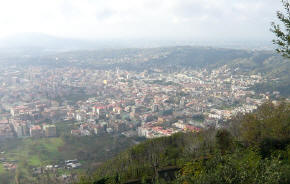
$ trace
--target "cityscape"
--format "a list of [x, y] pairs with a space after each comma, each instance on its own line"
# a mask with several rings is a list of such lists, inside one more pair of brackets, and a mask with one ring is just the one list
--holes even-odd
[[111, 70], [98, 70], [71, 68], [60, 68], [30, 67], [18, 69], [2, 68], [0, 79], [1, 83], [1, 123], [0, 138], [21, 137], [52, 137], [57, 136], [56, 125], [69, 120], [78, 127], [71, 130], [71, 134], [77, 136], [86, 136], [106, 134], [122, 134], [126, 136], [143, 136], [147, 138], [166, 136], [182, 131], [198, 131], [202, 128], [222, 126], [220, 122], [225, 119], [229, 119], [239, 113], [246, 113], [251, 112], [272, 96], [280, 97], [278, 90], [272, 94], [257, 93], [249, 88], [258, 83], [266, 82], [273, 79], [267, 79], [261, 75], [246, 75], [238, 74], [238, 68], [231, 69], [225, 65], [211, 71], [205, 69], [193, 70], [186, 70], [169, 73], [161, 70], [137, 72], [117, 69]]
[[103, 1], [81, 0], [24, 0], [0, 1], [0, 184], [256, 184], [290, 184], [290, 0], [243, 0], [239, 1], [225, 0], [172, 0], [166, 1], [144, 0], [113, 0]]

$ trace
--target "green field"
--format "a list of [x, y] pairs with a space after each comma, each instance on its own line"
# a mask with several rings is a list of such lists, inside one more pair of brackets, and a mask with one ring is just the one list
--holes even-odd
[[0, 174], [5, 172], [5, 169], [1, 163], [0, 166]]
[[[66, 160], [73, 159], [77, 159], [83, 164], [83, 168], [79, 170], [75, 170], [74, 172], [81, 172], [86, 169], [90, 168], [94, 165], [110, 158], [120, 151], [134, 144], [132, 140], [121, 136], [105, 135], [103, 136], [81, 137], [64, 136], [52, 138], [34, 138], [12, 139], [0, 142], [0, 151], [6, 152], [0, 156], [6, 159], [10, 163], [16, 162], [17, 166], [16, 172], [6, 171], [4, 167], [0, 163], [0, 181], [8, 181], [14, 183], [10, 180], [15, 180], [15, 175], [23, 182], [37, 183], [36, 178], [32, 177], [32, 168], [45, 167], [46, 165], [57, 164]], [[58, 173], [67, 173], [67, 170], [59, 169]]]
[[18, 139], [8, 140], [0, 144], [1, 146], [1, 150], [5, 151], [4, 157], [9, 161], [19, 161], [24, 160], [28, 161], [28, 166], [38, 166], [42, 165], [42, 163], [53, 160], [61, 159], [62, 157], [58, 150], [63, 144], [63, 142], [61, 138], [42, 138], [36, 139], [30, 138], [27, 138], [23, 139]]

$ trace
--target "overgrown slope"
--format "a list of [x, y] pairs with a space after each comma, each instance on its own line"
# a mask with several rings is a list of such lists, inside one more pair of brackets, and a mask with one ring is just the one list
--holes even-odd
[[226, 129], [216, 130], [205, 130], [197, 134], [189, 133], [179, 133], [169, 137], [165, 137], [149, 140], [122, 153], [113, 159], [107, 162], [98, 169], [93, 176], [89, 176], [83, 177], [80, 183], [134, 183], [236, 183], [290, 183], [290, 104], [284, 102], [275, 107], [272, 103], [267, 103], [261, 106], [256, 112], [244, 115], [240, 115], [227, 123]]

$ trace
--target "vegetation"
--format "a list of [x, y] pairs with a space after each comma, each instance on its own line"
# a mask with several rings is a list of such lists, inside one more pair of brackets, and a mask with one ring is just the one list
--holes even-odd
[[[285, 102], [275, 105], [269, 102], [261, 106], [256, 112], [237, 116], [228, 122], [226, 122], [226, 128], [218, 130], [212, 129], [202, 131], [198, 133], [178, 133], [172, 136], [148, 140], [143, 143], [133, 147], [115, 157], [114, 159], [108, 161], [95, 171], [95, 174], [91, 176], [83, 176], [80, 182], [81, 184], [100, 183], [124, 183], [128, 182], [145, 183], [194, 183], [198, 184], [219, 183], [239, 183], [290, 183], [290, 104]], [[173, 175], [171, 170], [176, 170]], [[165, 178], [164, 172], [167, 173]]]
[[[32, 172], [34, 168], [44, 168], [48, 165], [58, 165], [63, 164], [65, 160], [77, 159], [82, 163], [83, 167], [73, 171], [69, 171], [69, 174], [73, 174], [85, 172], [90, 174], [90, 169], [95, 169], [98, 164], [112, 157], [121, 151], [134, 144], [135, 140], [132, 138], [127, 138], [123, 136], [115, 136], [109, 135], [85, 137], [76, 137], [65, 135], [61, 135], [60, 137], [50, 138], [33, 138], [11, 139], [0, 142], [0, 151], [4, 153], [0, 154], [1, 161], [4, 160], [0, 164], [0, 181], [6, 183], [58, 183], [56, 180], [58, 176], [65, 172], [65, 169], [59, 169], [55, 172], [48, 172], [34, 176]], [[16, 163], [17, 167], [16, 170], [7, 171], [1, 164], [5, 162], [10, 163]]]
[[283, 24], [283, 28], [279, 27], [281, 26], [273, 22], [271, 31], [276, 35], [277, 39], [272, 41], [274, 42], [273, 43], [277, 45], [278, 48], [276, 50], [277, 52], [282, 54], [284, 57], [289, 58], [290, 58], [290, 48], [289, 50], [290, 42], [290, 5], [288, 0], [282, 0], [282, 1], [284, 8], [286, 14], [284, 14], [280, 11], [277, 12], [277, 17]]

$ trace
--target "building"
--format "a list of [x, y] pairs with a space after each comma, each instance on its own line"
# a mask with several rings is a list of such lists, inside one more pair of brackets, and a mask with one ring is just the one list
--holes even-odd
[[16, 136], [19, 137], [23, 137], [28, 135], [27, 126], [27, 122], [25, 121], [17, 120], [13, 120], [12, 118], [11, 123], [11, 124], [14, 130]]
[[152, 112], [158, 112], [159, 110], [159, 108], [157, 104], [153, 104], [152, 107]]
[[14, 129], [17, 137], [21, 137], [26, 136], [26, 126], [24, 125], [18, 124], [14, 126]]
[[38, 125], [32, 125], [30, 128], [30, 136], [33, 137], [42, 137], [43, 133], [42, 135], [42, 130], [40, 126]]
[[45, 125], [43, 126], [44, 134], [46, 137], [55, 137], [56, 135], [56, 126], [54, 125]]

